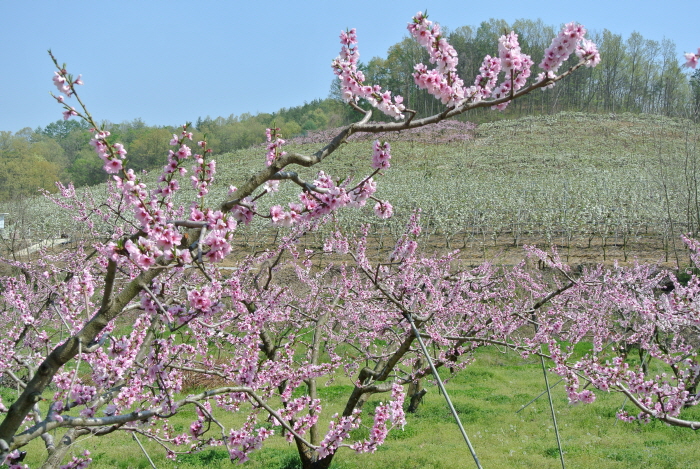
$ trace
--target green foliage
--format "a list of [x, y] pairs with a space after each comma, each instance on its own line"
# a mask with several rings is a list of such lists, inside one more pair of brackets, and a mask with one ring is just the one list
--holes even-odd
[[695, 70], [690, 79], [690, 83], [692, 94], [692, 112], [695, 120], [700, 119], [700, 69]]
[[100, 159], [96, 157], [95, 152], [91, 149], [86, 148], [78, 153], [75, 159], [68, 169], [69, 177], [72, 182], [77, 186], [93, 185], [103, 182], [107, 179], [107, 175], [104, 171], [103, 167], [103, 163]]
[[47, 125], [41, 132], [44, 135], [52, 139], [59, 141], [66, 139], [72, 132], [79, 131], [88, 131], [89, 125], [82, 120], [74, 119], [70, 119], [68, 120], [58, 120]]
[[221, 449], [210, 449], [195, 453], [182, 455], [177, 459], [184, 463], [188, 463], [194, 466], [199, 466], [208, 467], [218, 461], [227, 460], [229, 459], [228, 451]]
[[28, 195], [35, 195], [39, 189], [55, 191], [55, 181], [59, 180], [64, 156], [61, 147], [54, 142], [27, 128], [14, 134], [4, 131], [0, 132], [0, 201]]
[[692, 277], [700, 275], [700, 269], [695, 267], [688, 269], [682, 270], [677, 273], [677, 279], [682, 285], [686, 286]]
[[153, 169], [164, 165], [168, 152], [171, 148], [168, 143], [172, 138], [173, 133], [170, 129], [164, 128], [149, 128], [139, 132], [138, 136], [132, 140], [127, 148], [128, 152], [127, 156], [128, 166], [136, 171], [140, 171], [146, 169]]

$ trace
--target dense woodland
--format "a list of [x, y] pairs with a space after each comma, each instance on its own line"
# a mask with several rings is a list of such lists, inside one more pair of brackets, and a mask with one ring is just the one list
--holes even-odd
[[[588, 33], [599, 48], [603, 62], [596, 68], [586, 68], [546, 93], [533, 93], [518, 100], [501, 114], [479, 109], [467, 117], [474, 122], [569, 111], [597, 113], [644, 113], [700, 119], [700, 69], [691, 75], [680, 65], [681, 55], [671, 40], [650, 40], [635, 32], [626, 38], [605, 30]], [[0, 201], [36, 193], [38, 188], [54, 190], [54, 181], [72, 182], [78, 186], [100, 183], [107, 177], [88, 142], [92, 135], [86, 125], [76, 120], [59, 120], [41, 128], [26, 128], [14, 133], [0, 130]], [[222, 154], [263, 142], [266, 127], [279, 127], [284, 136], [291, 137], [309, 131], [336, 127], [352, 122], [354, 112], [340, 101], [337, 82], [333, 81], [328, 98], [269, 114], [198, 118], [194, 124], [197, 139], [206, 136], [211, 148]], [[545, 24], [540, 20], [518, 20], [510, 25], [503, 20], [490, 19], [477, 27], [465, 26], [444, 32], [459, 54], [459, 72], [466, 82], [477, 75], [483, 56], [497, 53], [493, 46], [499, 36], [512, 29], [518, 33], [524, 51], [530, 53], [536, 65], [541, 61], [543, 52], [558, 28]], [[415, 86], [412, 75], [414, 63], [429, 63], [426, 49], [407, 37], [388, 49], [386, 57], [375, 57], [362, 66], [368, 82], [379, 84], [404, 97], [406, 105], [421, 115], [435, 114], [439, 102]], [[174, 127], [149, 126], [139, 119], [108, 126], [115, 140], [123, 143], [129, 152], [129, 165], [137, 170], [150, 169], [162, 165]]]

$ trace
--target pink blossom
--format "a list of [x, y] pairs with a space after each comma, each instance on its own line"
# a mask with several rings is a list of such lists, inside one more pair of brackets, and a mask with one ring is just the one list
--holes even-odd
[[[539, 66], [546, 72], [551, 71], [556, 72], [563, 62], [567, 60], [570, 55], [576, 50], [578, 44], [583, 38], [586, 33], [586, 29], [582, 26], [572, 22], [565, 25], [565, 26], [556, 38], [554, 38], [550, 46], [545, 51], [544, 57]], [[586, 48], [590, 51], [591, 49], [590, 43]]]
[[374, 211], [377, 217], [384, 219], [390, 218], [393, 214], [393, 206], [389, 202], [385, 201], [380, 201], [374, 206]]
[[184, 159], [188, 157], [192, 154], [191, 150], [188, 146], [183, 144], [180, 148], [176, 153], [177, 155], [180, 159]]
[[78, 114], [75, 109], [76, 108], [70, 107], [71, 108], [67, 109], [63, 112], [63, 119], [66, 120], [73, 116], [77, 116]]
[[340, 55], [333, 61], [332, 66], [341, 83], [341, 93], [345, 102], [356, 102], [362, 97], [371, 105], [377, 108], [386, 114], [397, 119], [402, 119], [405, 108], [402, 96], [397, 96], [392, 99], [390, 91], [383, 91], [379, 85], [370, 86], [364, 84], [365, 77], [363, 73], [356, 69], [359, 57], [359, 49], [354, 45], [357, 43], [356, 30], [352, 29], [341, 33], [340, 37], [342, 45]]
[[109, 159], [105, 164], [103, 168], [108, 174], [113, 174], [117, 173], [123, 169], [122, 162], [121, 160], [117, 159]]
[[67, 85], [65, 77], [60, 72], [54, 72], [53, 82], [60, 94], [61, 93], [65, 93], [69, 98], [71, 95], [71, 91], [69, 86]]
[[685, 66], [688, 67], [692, 68], [696, 68], [700, 59], [700, 48], [698, 48], [698, 52], [696, 53], [685, 53], [684, 56], [686, 60]]
[[376, 169], [387, 169], [391, 166], [389, 162], [391, 158], [390, 150], [390, 146], [388, 142], [384, 142], [382, 145], [378, 140], [374, 142], [373, 146], [372, 167]]
[[600, 62], [601, 58], [598, 50], [596, 44], [591, 41], [586, 39], [582, 39], [577, 47], [576, 54], [581, 60], [585, 61], [587, 67], [593, 67], [597, 66]]
[[271, 181], [267, 181], [263, 186], [263, 189], [267, 192], [269, 193], [274, 192], [278, 192], [279, 190], [280, 181], [278, 180], [269, 180]]
[[266, 129], [267, 148], [268, 150], [266, 162], [267, 166], [270, 166], [277, 159], [286, 155], [286, 152], [281, 150], [281, 147], [287, 142], [281, 138], [281, 134], [279, 134], [279, 128], [271, 129]]
[[414, 81], [421, 88], [425, 89], [437, 98], [444, 104], [450, 106], [456, 106], [466, 97], [463, 81], [456, 72], [458, 61], [456, 50], [441, 35], [440, 27], [437, 23], [433, 24], [421, 11], [413, 17], [413, 22], [408, 24], [408, 30], [417, 41], [428, 50], [430, 57], [430, 62], [437, 65], [435, 69], [429, 70], [423, 63], [415, 65]]
[[221, 262], [231, 251], [231, 247], [227, 240], [223, 231], [219, 230], [212, 230], [204, 240], [204, 245], [209, 247], [209, 249], [205, 255], [210, 262]]
[[243, 205], [235, 205], [231, 210], [233, 217], [240, 223], [249, 224], [252, 220], [255, 212], [255, 204], [248, 196], [242, 200]]
[[377, 189], [377, 185], [375, 181], [370, 177], [363, 181], [360, 185], [348, 193], [351, 199], [351, 203], [353, 206], [360, 207], [364, 206], [367, 200], [375, 193]]
[[120, 156], [122, 158], [124, 158], [127, 153], [127, 152], [124, 147], [121, 143], [115, 143], [113, 146], [114, 149], [116, 154]]

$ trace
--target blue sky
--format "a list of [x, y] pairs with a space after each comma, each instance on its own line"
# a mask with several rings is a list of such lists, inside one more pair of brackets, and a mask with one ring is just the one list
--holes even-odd
[[49, 96], [53, 67], [45, 50], [51, 48], [59, 60], [67, 63], [69, 72], [83, 75], [82, 97], [96, 119], [117, 122], [141, 118], [149, 125], [176, 125], [209, 115], [213, 117], [273, 111], [327, 96], [333, 76], [329, 63], [339, 52], [338, 35], [341, 29], [356, 27], [362, 59], [385, 55], [388, 48], [406, 35], [405, 25], [417, 11], [428, 9], [430, 19], [450, 28], [466, 25], [475, 26], [491, 17], [512, 21], [519, 18], [542, 19], [546, 24], [557, 25], [576, 20], [595, 32], [607, 29], [626, 38], [635, 29], [647, 39], [675, 41], [680, 61], [683, 53], [700, 48], [700, 12], [697, 1], [646, 1], [590, 0], [583, 2], [557, 0], [480, 2], [408, 0], [302, 1], [186, 1], [132, 0], [110, 1], [0, 0], [0, 61], [6, 86], [0, 97], [0, 130], [17, 131], [25, 127], [37, 128], [61, 118], [61, 109]]

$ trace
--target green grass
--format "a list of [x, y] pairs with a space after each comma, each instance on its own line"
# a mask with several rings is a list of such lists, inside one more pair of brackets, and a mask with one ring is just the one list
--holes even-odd
[[[477, 351], [475, 362], [449, 381], [446, 386], [480, 460], [484, 468], [560, 468], [557, 446], [546, 396], [542, 397], [518, 413], [519, 409], [545, 389], [539, 361], [531, 360], [524, 361], [516, 354], [502, 354], [491, 347]], [[700, 461], [697, 457], [700, 435], [688, 429], [671, 427], [655, 421], [648, 425], [618, 422], [614, 415], [623, 403], [622, 395], [599, 392], [595, 404], [570, 406], [563, 389], [560, 384], [552, 390], [567, 467], [634, 468], [700, 468]], [[450, 468], [475, 466], [443, 398], [433, 385], [416, 413], [407, 415], [408, 423], [404, 430], [394, 430], [376, 453], [359, 455], [346, 448], [341, 450], [334, 460], [334, 469]], [[88, 438], [75, 444], [75, 454], [89, 448], [94, 459], [91, 468], [146, 468], [151, 466], [130, 436], [116, 433], [105, 438]], [[168, 460], [158, 446], [140, 437], [158, 468], [215, 468], [232, 467], [226, 452], [222, 447], [208, 448], [199, 453], [181, 456], [176, 462]], [[266, 442], [262, 450], [254, 452], [244, 467], [259, 469], [291, 469], [299, 466], [295, 448], [278, 435]], [[324, 409], [324, 429], [329, 415], [340, 410], [352, 386], [340, 380], [333, 385], [319, 388], [323, 397], [330, 400]], [[40, 440], [31, 445], [28, 461], [32, 468], [39, 464], [42, 451]], [[365, 404], [365, 424], [372, 421], [372, 410], [385, 396], [377, 396]], [[174, 426], [180, 429], [188, 427], [193, 415], [183, 414], [173, 419]], [[688, 409], [683, 416], [700, 420], [700, 409]], [[355, 438], [366, 438], [369, 429], [363, 427], [352, 433]], [[242, 422], [239, 414], [223, 420], [231, 425]], [[557, 381], [557, 376], [550, 376], [550, 385]]]

